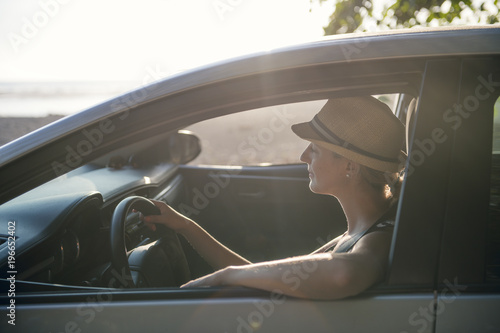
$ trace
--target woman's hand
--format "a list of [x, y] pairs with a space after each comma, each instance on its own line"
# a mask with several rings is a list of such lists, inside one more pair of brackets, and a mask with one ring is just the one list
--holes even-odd
[[219, 286], [230, 285], [230, 279], [233, 273], [238, 267], [229, 266], [213, 273], [199, 278], [191, 281], [181, 286], [181, 288], [187, 288], [185, 287], [191, 288], [204, 287]]
[[156, 224], [162, 224], [173, 230], [177, 232], [181, 232], [190, 225], [192, 221], [186, 217], [176, 211], [164, 202], [154, 200], [150, 200], [160, 209], [160, 215], [156, 215], [142, 216], [142, 219], [146, 225], [148, 227], [154, 231], [156, 230]]

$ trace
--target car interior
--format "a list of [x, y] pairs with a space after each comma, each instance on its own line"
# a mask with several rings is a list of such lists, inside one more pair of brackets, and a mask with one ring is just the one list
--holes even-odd
[[[36, 206], [37, 210], [25, 210], [20, 219], [39, 220], [31, 226], [33, 238], [25, 240], [30, 246], [19, 261], [20, 271], [19, 280], [31, 281], [24, 286], [28, 290], [43, 290], [52, 284], [80, 287], [177, 287], [189, 280], [214, 271], [185, 239], [168, 230], [153, 232], [146, 227], [132, 208], [144, 212], [151, 208], [139, 198], [148, 198], [165, 201], [182, 213], [192, 218], [222, 243], [253, 262], [278, 259], [310, 253], [346, 230], [346, 220], [336, 198], [314, 194], [309, 189], [306, 165], [298, 161], [298, 156], [306, 144], [296, 137], [294, 143], [289, 144], [290, 132], [289, 123], [284, 133], [274, 133], [271, 139], [253, 128], [241, 131], [242, 120], [227, 120], [228, 115], [189, 126], [174, 133], [168, 132], [114, 151], [26, 193], [4, 206], [1, 212], [5, 217], [23, 205]], [[273, 145], [265, 141], [272, 155], [264, 153], [265, 159], [242, 167], [240, 162], [204, 164], [203, 155], [204, 146], [211, 147], [205, 138], [200, 139], [191, 130], [215, 127], [214, 122], [234, 124], [237, 136], [228, 138], [226, 132], [219, 135], [223, 139], [240, 143], [252, 136], [271, 141], [284, 134], [287, 139], [283, 151], [293, 155], [294, 161], [290, 163], [276, 163]], [[283, 111], [294, 121], [311, 117], [326, 100], [321, 100], [266, 107], [237, 114], [256, 119], [261, 115], [263, 124], [270, 124]], [[401, 120], [409, 122], [414, 111], [415, 98], [407, 94], [385, 94], [379, 98], [388, 102]], [[120, 277], [123, 267], [131, 268], [133, 284]], [[208, 150], [205, 159], [209, 161], [214, 151]], [[136, 198], [134, 202], [122, 205], [129, 198]], [[209, 129], [207, 135], [218, 135]], [[225, 150], [221, 156], [228, 157]]]

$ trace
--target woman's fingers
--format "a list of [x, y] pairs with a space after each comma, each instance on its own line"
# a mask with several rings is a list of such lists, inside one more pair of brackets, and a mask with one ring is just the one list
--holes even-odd
[[156, 207], [160, 209], [161, 213], [163, 213], [167, 207], [167, 204], [161, 201], [154, 200], [150, 200]]
[[148, 222], [145, 220], [143, 220], [147, 228], [148, 227], [150, 230], [155, 231], [156, 231], [156, 224], [149, 222]]
[[162, 224], [175, 231], [178, 232], [182, 229], [186, 228], [190, 221], [184, 216], [176, 211], [167, 204], [161, 201], [151, 200], [160, 210], [160, 215], [155, 215], [141, 216], [142, 221], [152, 230], [156, 230], [155, 224]]
[[192, 288], [203, 287], [207, 287], [211, 286], [210, 281], [211, 280], [209, 276], [207, 277], [202, 277], [195, 280], [192, 280], [181, 286], [181, 288]]
[[204, 287], [219, 286], [224, 285], [228, 285], [228, 279], [231, 273], [230, 267], [225, 267], [227, 268], [222, 269], [210, 274], [201, 277], [197, 279], [191, 281], [181, 286], [181, 288]]
[[143, 221], [147, 223], [163, 223], [163, 222], [165, 219], [166, 218], [162, 215], [147, 215], [149, 216], [144, 216]]

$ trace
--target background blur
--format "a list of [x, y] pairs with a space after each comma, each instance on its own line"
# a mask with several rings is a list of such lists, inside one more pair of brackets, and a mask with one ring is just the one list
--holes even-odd
[[274, 48], [284, 45], [321, 37], [331, 9], [305, 0], [146, 0], [139, 1], [117, 0], [98, 1], [94, 0], [28, 0], [18, 1], [0, 0], [0, 116], [45, 116], [49, 114], [67, 115], [133, 88], [159, 79], [177, 72], [238, 55]]

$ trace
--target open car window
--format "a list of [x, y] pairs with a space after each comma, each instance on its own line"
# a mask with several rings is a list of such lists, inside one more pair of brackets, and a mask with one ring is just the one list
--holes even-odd
[[[191, 131], [201, 139], [202, 151], [198, 157], [188, 164], [192, 165], [217, 165], [238, 166], [277, 165], [301, 163], [299, 158], [308, 143], [295, 135], [291, 129], [291, 124], [310, 121], [326, 102], [326, 99], [266, 107], [223, 116], [207, 120], [189, 126], [185, 129]], [[396, 113], [398, 94], [378, 95], [379, 100], [383, 101]]]

